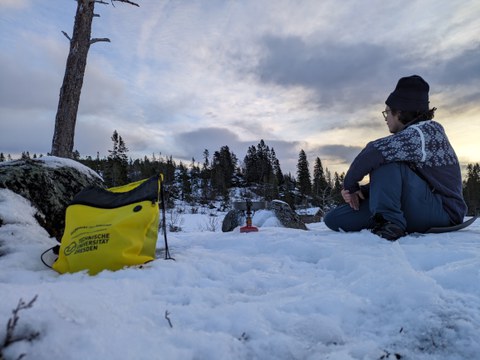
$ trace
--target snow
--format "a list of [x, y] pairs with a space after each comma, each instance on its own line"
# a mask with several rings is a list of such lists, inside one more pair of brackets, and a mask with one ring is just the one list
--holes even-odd
[[[52, 156], [43, 156], [38, 158], [34, 159], [34, 161], [38, 161], [44, 163], [45, 166], [52, 168], [68, 167], [73, 168], [82, 173], [91, 177], [96, 177], [102, 179], [97, 173], [86, 166], [76, 161], [71, 159], [63, 158]], [[0, 166], [9, 166], [17, 162], [17, 159], [12, 161], [8, 161], [0, 162]]]
[[71, 159], [63, 158], [52, 156], [45, 156], [38, 159], [40, 161], [44, 162], [46, 166], [53, 168], [68, 167], [74, 168], [78, 171], [91, 177], [96, 177], [101, 178], [96, 172], [92, 170], [88, 167], [76, 161]]
[[[339, 359], [395, 359], [395, 353], [405, 359], [479, 359], [480, 353], [480, 221], [459, 232], [405, 237], [392, 244], [366, 231], [346, 234], [331, 232], [321, 223], [308, 224], [309, 231], [288, 229], [280, 226], [270, 211], [262, 210], [255, 213], [253, 224], [261, 228], [258, 233], [240, 233], [238, 228], [229, 234], [220, 232], [222, 214], [182, 214], [182, 232], [168, 233], [170, 250], [175, 261], [159, 259], [141, 268], [129, 268], [115, 272], [105, 271], [95, 276], [80, 273], [60, 275], [41, 264], [40, 253], [57, 243], [34, 221], [34, 210], [27, 200], [3, 188], [0, 192], [0, 213], [5, 222], [0, 228], [0, 312], [0, 344], [5, 337], [7, 321], [20, 298], [27, 301], [39, 295], [32, 308], [21, 311], [17, 330], [20, 335], [28, 330], [40, 332], [40, 337], [32, 342], [18, 341], [5, 350], [5, 359], [15, 359], [25, 352], [25, 359], [193, 359]], [[216, 232], [205, 231], [212, 222], [216, 218]], [[163, 237], [159, 236], [157, 247], [163, 249]]]

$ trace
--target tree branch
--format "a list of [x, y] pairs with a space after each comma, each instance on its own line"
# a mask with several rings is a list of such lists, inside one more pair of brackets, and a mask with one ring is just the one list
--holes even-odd
[[19, 318], [19, 311], [31, 308], [39, 295], [35, 295], [35, 296], [30, 302], [26, 303], [21, 299], [20, 299], [16, 308], [12, 312], [12, 317], [8, 321], [7, 325], [7, 329], [5, 339], [3, 343], [0, 347], [0, 359], [3, 359], [3, 350], [13, 343], [26, 340], [31, 341], [37, 338], [41, 334], [38, 332], [32, 332], [24, 334], [19, 336], [15, 336], [14, 334]]
[[64, 31], [61, 31], [66, 38], [70, 41], [72, 40], [68, 34]]
[[113, 3], [116, 1], [118, 2], [127, 3], [131, 5], [133, 5], [139, 7], [139, 5], [138, 4], [131, 1], [130, 0], [111, 0], [112, 5], [114, 5]]
[[109, 38], [94, 38], [90, 40], [90, 45], [95, 43], [98, 42], [111, 42]]
[[173, 326], [169, 317], [170, 313], [167, 311], [165, 311], [165, 318], [167, 321], [171, 329], [172, 327], [173, 329]]

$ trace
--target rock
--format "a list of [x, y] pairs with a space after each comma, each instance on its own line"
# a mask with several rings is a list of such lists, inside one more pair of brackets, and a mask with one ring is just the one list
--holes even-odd
[[38, 211], [36, 218], [39, 223], [50, 235], [60, 241], [65, 227], [65, 210], [72, 198], [85, 187], [92, 185], [104, 187], [103, 182], [99, 175], [87, 167], [73, 160], [47, 156], [37, 159], [18, 160], [0, 163], [0, 188], [7, 188], [29, 200]]
[[244, 225], [244, 216], [242, 211], [238, 210], [230, 210], [225, 216], [222, 225], [222, 231], [224, 232], [228, 232], [233, 231], [236, 227]]
[[[274, 215], [278, 220], [283, 227], [297, 229], [308, 230], [304, 222], [301, 220], [299, 215], [294, 212], [288, 204], [282, 201], [278, 200], [274, 200], [268, 204], [266, 209], [272, 211]], [[236, 227], [245, 225], [245, 217], [242, 211], [236, 209], [228, 212], [225, 217], [223, 221], [222, 227], [222, 231], [225, 232], [233, 231]]]
[[304, 222], [302, 222], [298, 214], [294, 212], [288, 204], [288, 203], [278, 200], [274, 200], [269, 203], [268, 208], [270, 210], [272, 210], [277, 218], [284, 227], [289, 228], [297, 229], [308, 230]]
[[299, 216], [302, 222], [306, 223], [305, 224], [321, 222], [324, 214], [324, 213], [320, 208], [314, 215], [304, 214], [299, 214]]

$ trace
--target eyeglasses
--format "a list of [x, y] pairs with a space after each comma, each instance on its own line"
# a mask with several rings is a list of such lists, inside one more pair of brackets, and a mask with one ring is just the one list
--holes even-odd
[[389, 112], [391, 112], [391, 110], [384, 110], [386, 111], [382, 111], [382, 114], [385, 120], [386, 120]]

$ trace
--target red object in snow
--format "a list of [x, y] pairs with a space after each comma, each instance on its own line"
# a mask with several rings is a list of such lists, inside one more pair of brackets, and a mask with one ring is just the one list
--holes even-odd
[[252, 203], [249, 201], [247, 201], [246, 204], [246, 226], [240, 228], [240, 232], [257, 232], [259, 228], [252, 226], [252, 210], [251, 212]]
[[241, 227], [240, 230], [241, 233], [256, 232], [258, 232], [258, 228], [254, 226], [243, 226], [245, 227]]

